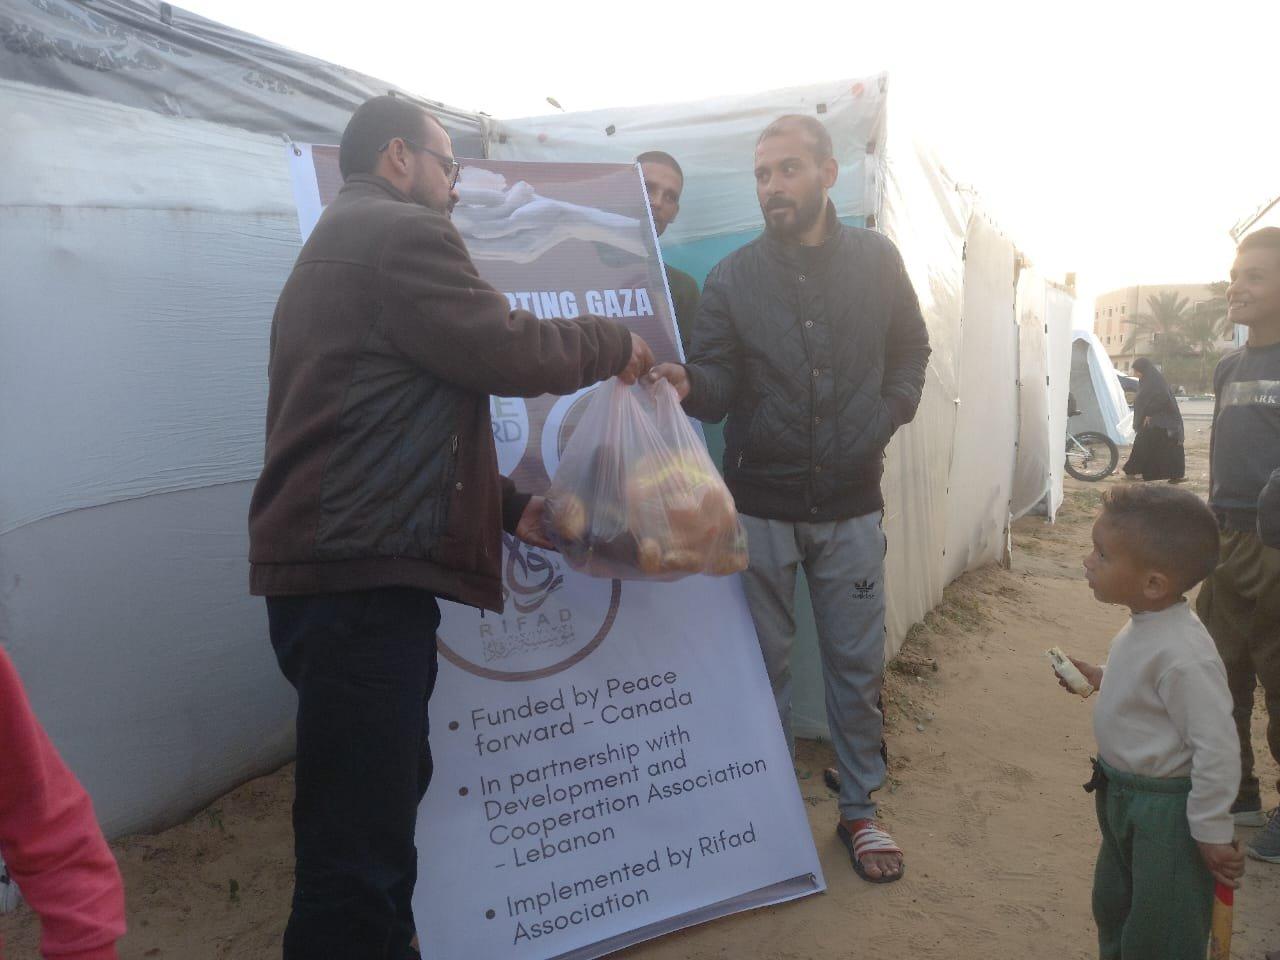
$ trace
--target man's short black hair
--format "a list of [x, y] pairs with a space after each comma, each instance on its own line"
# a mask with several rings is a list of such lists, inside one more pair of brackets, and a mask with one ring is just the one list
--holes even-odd
[[1280, 228], [1274, 227], [1266, 227], [1246, 235], [1240, 242], [1237, 248], [1237, 252], [1255, 249], [1267, 249], [1280, 254]]
[[384, 95], [369, 99], [357, 108], [347, 125], [340, 143], [339, 165], [344, 181], [352, 175], [372, 173], [377, 165], [379, 147], [396, 137], [405, 138], [420, 146], [429, 123], [438, 123], [435, 117], [422, 107], [402, 97]]
[[653, 150], [642, 153], [635, 158], [635, 162], [640, 164], [649, 163], [658, 163], [666, 165], [675, 171], [680, 177], [683, 184], [684, 177], [682, 169], [674, 157], [668, 153], [658, 150]]
[[802, 133], [808, 141], [816, 163], [820, 164], [834, 156], [832, 139], [825, 126], [815, 117], [797, 114], [782, 115], [770, 123], [758, 137], [756, 146], [768, 138], [796, 131]]
[[1201, 499], [1188, 491], [1161, 484], [1146, 483], [1112, 487], [1102, 496], [1103, 516], [1121, 531], [1127, 548], [1139, 563], [1170, 576], [1180, 594], [1209, 576], [1217, 566], [1219, 555], [1219, 528], [1215, 516]]

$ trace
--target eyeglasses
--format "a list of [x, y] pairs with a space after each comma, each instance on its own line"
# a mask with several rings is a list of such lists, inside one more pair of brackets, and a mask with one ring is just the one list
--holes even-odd
[[381, 153], [387, 150], [395, 139], [399, 139], [412, 149], [421, 152], [429, 154], [440, 162], [447, 178], [451, 190], [455, 187], [460, 177], [462, 166], [458, 160], [419, 144], [408, 138], [402, 137], [395, 137], [381, 145], [376, 152]]

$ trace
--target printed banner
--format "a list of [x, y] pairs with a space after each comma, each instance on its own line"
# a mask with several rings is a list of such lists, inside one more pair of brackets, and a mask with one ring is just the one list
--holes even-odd
[[[424, 955], [434, 958], [592, 958], [706, 919], [821, 891], [825, 886], [739, 579], [692, 577], [669, 585], [592, 579], [573, 572], [558, 555], [505, 537], [505, 615], [445, 603], [439, 634], [440, 672], [430, 710], [434, 777], [417, 822], [420, 874], [413, 904]], [[679, 358], [679, 342], [643, 184], [635, 166], [465, 161], [454, 218], [480, 273], [516, 306], [546, 318], [594, 314], [621, 320], [646, 339], [660, 361]], [[528, 493], [544, 492], [591, 391], [565, 397], [491, 398], [491, 412], [500, 468]], [[288, 148], [304, 237], [341, 186], [335, 147], [299, 145]]]

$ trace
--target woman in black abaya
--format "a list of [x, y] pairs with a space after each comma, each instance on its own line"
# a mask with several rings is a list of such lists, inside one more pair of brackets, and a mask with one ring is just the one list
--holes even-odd
[[1173, 394], [1165, 379], [1150, 359], [1141, 356], [1133, 363], [1133, 371], [1140, 381], [1133, 407], [1133, 420], [1136, 433], [1130, 456], [1123, 469], [1128, 476], [1149, 481], [1161, 480], [1180, 481], [1185, 477], [1184, 427], [1182, 417]]

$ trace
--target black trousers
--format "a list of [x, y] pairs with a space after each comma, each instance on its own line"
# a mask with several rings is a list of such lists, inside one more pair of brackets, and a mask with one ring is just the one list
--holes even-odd
[[411, 588], [386, 588], [349, 593], [267, 598], [271, 639], [281, 670], [298, 692], [296, 790], [293, 812], [296, 866], [292, 910], [284, 938], [284, 960], [404, 960], [417, 956], [409, 944], [414, 934], [411, 900], [418, 868], [414, 838], [417, 809], [432, 776], [427, 707], [437, 674], [436, 635], [441, 613], [434, 595]]

